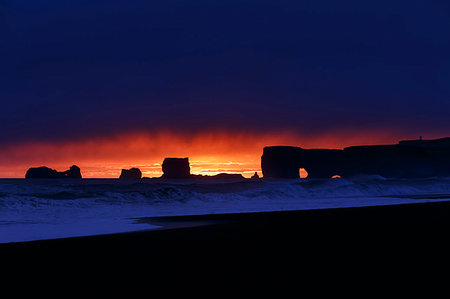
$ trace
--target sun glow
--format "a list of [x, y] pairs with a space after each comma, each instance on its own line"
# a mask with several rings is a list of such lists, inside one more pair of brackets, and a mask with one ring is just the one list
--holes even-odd
[[299, 177], [302, 178], [306, 178], [308, 177], [308, 173], [304, 168], [300, 168], [299, 171]]
[[252, 133], [244, 132], [213, 131], [194, 134], [163, 132], [150, 133], [146, 132], [129, 133], [116, 136], [82, 140], [43, 142], [28, 142], [3, 146], [0, 150], [0, 177], [23, 178], [28, 167], [47, 166], [62, 171], [68, 169], [73, 163], [80, 167], [84, 178], [117, 178], [120, 174], [121, 168], [139, 167], [145, 177], [158, 177], [162, 175], [161, 163], [165, 157], [189, 157], [192, 174], [214, 175], [220, 173], [240, 173], [249, 178], [256, 172], [261, 176], [260, 160], [264, 146], [281, 145], [287, 145], [300, 146], [306, 148], [318, 147], [329, 148], [340, 148], [355, 144], [373, 144], [387, 142], [398, 142], [395, 138], [381, 134], [353, 134], [351, 139], [343, 134], [322, 135], [313, 137], [285, 132]]

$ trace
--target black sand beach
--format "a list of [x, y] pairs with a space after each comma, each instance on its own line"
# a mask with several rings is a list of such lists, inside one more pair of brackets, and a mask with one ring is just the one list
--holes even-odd
[[108, 235], [4, 244], [0, 245], [1, 254], [11, 266], [23, 274], [45, 269], [62, 276], [82, 270], [83, 275], [101, 276], [105, 274], [118, 277], [139, 273], [142, 278], [199, 283], [224, 281], [230, 279], [246, 284], [251, 281], [260, 283], [272, 281], [304, 281], [303, 278], [320, 283], [341, 281], [366, 283], [375, 277], [382, 280], [390, 279], [394, 281], [401, 277], [428, 277], [440, 269], [446, 268], [450, 251], [450, 201], [399, 205], [315, 210], [191, 216], [135, 219], [139, 222], [146, 222], [166, 227], [161, 229]]

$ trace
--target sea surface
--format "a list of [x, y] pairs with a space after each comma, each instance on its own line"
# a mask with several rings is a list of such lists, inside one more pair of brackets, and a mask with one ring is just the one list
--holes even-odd
[[450, 200], [450, 178], [406, 179], [387, 179], [377, 176], [362, 176], [349, 179], [310, 180], [306, 179], [290, 180], [270, 180], [266, 179], [230, 181], [172, 180], [132, 180], [128, 181], [115, 179], [49, 180], [0, 179], [0, 243], [16, 242], [93, 235], [152, 229], [158, 228], [158, 226], [137, 222], [140, 217], [211, 214], [314, 209], [400, 204]]

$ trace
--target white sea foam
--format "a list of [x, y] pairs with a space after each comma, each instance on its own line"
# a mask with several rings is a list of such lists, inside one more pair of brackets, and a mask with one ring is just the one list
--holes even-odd
[[450, 191], [450, 178], [406, 180], [397, 180], [387, 179], [377, 176], [367, 176], [350, 179], [310, 180], [204, 181], [172, 181], [164, 182], [156, 180], [130, 181], [108, 180], [22, 180], [4, 179], [0, 180], [0, 243], [111, 233], [155, 228], [147, 224], [136, 224], [133, 219], [138, 217], [269, 211], [330, 208], [381, 205], [445, 200]]

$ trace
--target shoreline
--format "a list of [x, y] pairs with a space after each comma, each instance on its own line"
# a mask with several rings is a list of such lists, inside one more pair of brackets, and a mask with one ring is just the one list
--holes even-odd
[[[290, 224], [294, 227], [298, 226], [300, 222], [316, 222], [321, 220], [323, 225], [337, 218], [344, 221], [344, 217], [351, 217], [344, 222], [350, 221], [355, 222], [358, 220], [364, 223], [371, 221], [376, 221], [375, 214], [379, 214], [379, 216], [388, 216], [387, 220], [394, 225], [399, 223], [418, 222], [412, 218], [421, 214], [421, 223], [424, 217], [431, 217], [447, 213], [449, 217], [448, 222], [450, 225], [450, 200], [394, 204], [384, 204], [369, 206], [327, 208], [315, 209], [273, 211], [227, 213], [191, 215], [163, 216], [156, 216], [129, 218], [136, 224], [148, 224], [158, 226], [154, 228], [123, 232], [50, 239], [35, 240], [20, 242], [0, 243], [0, 250], [10, 246], [31, 245], [34, 243], [59, 243], [80, 241], [84, 239], [112, 239], [117, 236], [140, 234], [152, 234], [152, 232], [187, 230], [196, 230], [206, 226], [224, 226], [249, 225], [252, 221], [254, 229], [258, 231], [257, 227], [270, 222], [277, 227], [281, 225], [276, 223]], [[438, 198], [442, 199], [446, 199], [450, 197], [447, 195]], [[446, 219], [439, 218], [439, 221], [443, 221], [447, 223]], [[365, 219], [363, 214], [370, 217]], [[395, 213], [399, 217], [395, 220]], [[377, 223], [369, 223], [374, 225]]]
[[[281, 219], [284, 217], [290, 218], [295, 217], [310, 217], [314, 215], [321, 217], [325, 214], [329, 214], [332, 218], [337, 214], [351, 214], [361, 212], [366, 212], [373, 213], [376, 209], [382, 214], [385, 207], [389, 210], [394, 209], [400, 211], [403, 209], [417, 209], [423, 207], [426, 209], [433, 209], [436, 207], [449, 208], [449, 218], [450, 216], [450, 194], [438, 194], [434, 196], [429, 195], [425, 196], [420, 195], [416, 196], [395, 196], [399, 198], [420, 199], [430, 198], [432, 201], [407, 203], [379, 204], [366, 206], [362, 206], [319, 208], [315, 208], [268, 211], [246, 212], [217, 213], [184, 215], [153, 216], [133, 217], [128, 219], [133, 221], [130, 225], [141, 224], [148, 224], [155, 227], [118, 232], [102, 233], [87, 235], [73, 236], [23, 241], [17, 241], [0, 243], [0, 251], [3, 247], [24, 245], [36, 243], [44, 243], [61, 242], [87, 238], [89, 239], [113, 237], [119, 235], [147, 233], [161, 231], [196, 228], [205, 226], [241, 224], [243, 223], [247, 225], [250, 221], [262, 222], [266, 222], [265, 218]], [[441, 200], [433, 201], [437, 199]]]
[[151, 278], [160, 281], [197, 283], [201, 281], [216, 283], [230, 280], [239, 283], [269, 281], [291, 281], [301, 277], [316, 281], [331, 282], [341, 279], [358, 280], [377, 277], [396, 279], [403, 276], [421, 277], [425, 273], [435, 273], [436, 269], [446, 267], [450, 264], [450, 201], [314, 210], [200, 215], [194, 216], [151, 217], [133, 218], [142, 223], [163, 225], [163, 228], [113, 234], [0, 244], [0, 254], [7, 259], [5, 269], [15, 271], [40, 271], [46, 267], [58, 273], [70, 274], [79, 271], [84, 274], [88, 269], [94, 272], [85, 275], [115, 275], [119, 277], [128, 275]]
[[[279, 214], [290, 217], [294, 214], [302, 215], [303, 214], [317, 213], [321, 214], [321, 211], [328, 211], [349, 210], [390, 206], [391, 207], [409, 205], [426, 205], [430, 204], [450, 202], [450, 194], [436, 194], [432, 195], [413, 195], [403, 196], [399, 195], [394, 197], [390, 196], [381, 196], [383, 197], [394, 198], [413, 199], [417, 200], [430, 199], [430, 201], [409, 202], [401, 203], [379, 203], [371, 205], [329, 207], [297, 209], [275, 210], [249, 211], [198, 214], [155, 216], [148, 216], [125, 218], [129, 223], [130, 228], [126, 229], [119, 229], [115, 231], [101, 233], [101, 232], [89, 234], [82, 233], [58, 237], [41, 238], [15, 241], [0, 242], [0, 251], [3, 245], [14, 244], [26, 244], [36, 242], [50, 242], [58, 240], [85, 238], [89, 238], [146, 232], [177, 229], [190, 228], [202, 226], [231, 223], [238, 221], [242, 222], [249, 218], [259, 221], [263, 218]], [[150, 226], [147, 228], [138, 228], [138, 225], [146, 225]], [[135, 230], [130, 227], [136, 226]]]

